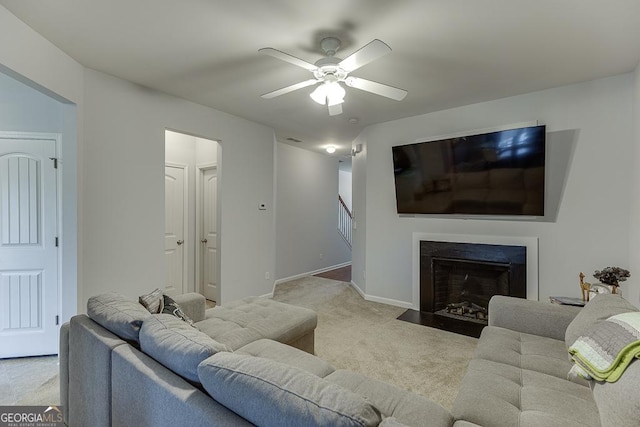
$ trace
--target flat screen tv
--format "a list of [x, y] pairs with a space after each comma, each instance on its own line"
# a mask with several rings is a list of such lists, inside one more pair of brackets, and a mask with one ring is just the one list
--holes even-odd
[[532, 126], [392, 147], [397, 210], [399, 214], [465, 215], [503, 216], [544, 216], [545, 175], [545, 126]]

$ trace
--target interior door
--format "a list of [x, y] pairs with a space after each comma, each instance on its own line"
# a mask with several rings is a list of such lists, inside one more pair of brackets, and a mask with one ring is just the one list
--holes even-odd
[[166, 295], [175, 295], [185, 293], [184, 287], [186, 283], [185, 270], [185, 243], [184, 239], [185, 221], [185, 207], [186, 197], [185, 186], [186, 172], [185, 167], [165, 166], [165, 282], [164, 286]]
[[57, 202], [56, 175], [53, 162], [50, 158], [55, 157], [55, 142], [51, 140], [35, 140], [0, 138], [0, 358], [53, 354], [58, 354], [57, 318], [58, 314], [58, 267], [56, 242], [57, 224]]
[[218, 270], [217, 264], [218, 254], [217, 208], [217, 168], [213, 167], [208, 169], [203, 170], [202, 175], [201, 196], [202, 204], [202, 228], [201, 245], [203, 246], [202, 255], [202, 270], [203, 292], [206, 298], [217, 302], [219, 301]]

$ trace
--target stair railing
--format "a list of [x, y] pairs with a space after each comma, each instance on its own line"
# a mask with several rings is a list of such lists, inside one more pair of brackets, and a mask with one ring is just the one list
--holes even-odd
[[352, 225], [353, 217], [352, 213], [346, 205], [343, 199], [338, 194], [338, 207], [339, 211], [338, 218], [338, 230], [341, 235], [350, 248], [352, 247]]

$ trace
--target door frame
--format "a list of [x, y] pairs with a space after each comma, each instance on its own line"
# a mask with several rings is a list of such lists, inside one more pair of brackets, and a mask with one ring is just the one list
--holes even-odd
[[62, 196], [63, 192], [62, 183], [62, 168], [64, 163], [61, 155], [62, 133], [34, 132], [12, 131], [0, 131], [0, 139], [8, 139], [41, 140], [50, 141], [55, 144], [55, 159], [57, 159], [57, 168], [54, 169], [56, 180], [56, 196], [55, 194], [56, 206], [55, 210], [56, 218], [56, 235], [58, 238], [58, 243], [56, 256], [57, 272], [56, 281], [57, 306], [56, 308], [58, 319], [56, 326], [57, 341], [59, 341], [59, 334], [62, 317], [62, 289], [63, 277], [62, 260], [63, 246], [65, 242], [64, 236], [62, 210]]
[[[185, 164], [165, 161], [165, 167], [172, 167], [182, 169], [184, 174], [183, 178], [184, 183], [183, 194], [183, 240], [188, 241], [189, 233], [188, 234], [189, 214], [189, 193], [188, 191], [189, 187], [188, 183], [189, 173], [189, 166]], [[182, 274], [183, 278], [182, 289], [182, 293], [189, 292], [188, 273], [188, 260], [189, 262], [187, 245], [183, 243], [183, 269]], [[166, 210], [164, 214], [166, 218]]]
[[[196, 184], [196, 214], [195, 218], [196, 224], [196, 255], [195, 272], [196, 290], [194, 291], [204, 295], [204, 284], [201, 283], [201, 272], [203, 252], [200, 242], [202, 231], [203, 212], [202, 199], [202, 193], [204, 174], [206, 170], [216, 169], [217, 181], [216, 217], [217, 239], [216, 245], [217, 249], [216, 260], [218, 267], [216, 273], [216, 282], [220, 290], [220, 265], [221, 249], [220, 245], [221, 241], [220, 218], [220, 171], [218, 162], [196, 164], [197, 175]], [[220, 300], [215, 303], [220, 304]]]

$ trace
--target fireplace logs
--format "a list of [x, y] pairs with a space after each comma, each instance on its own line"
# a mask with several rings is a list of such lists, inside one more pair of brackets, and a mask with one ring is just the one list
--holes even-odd
[[486, 308], [476, 304], [466, 301], [458, 303], [451, 303], [447, 305], [445, 309], [447, 313], [487, 322], [488, 312]]

